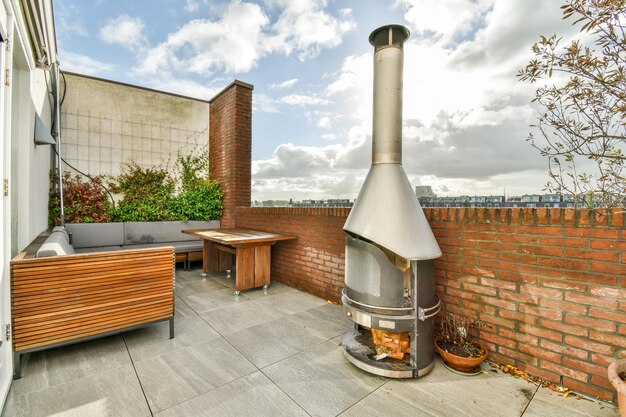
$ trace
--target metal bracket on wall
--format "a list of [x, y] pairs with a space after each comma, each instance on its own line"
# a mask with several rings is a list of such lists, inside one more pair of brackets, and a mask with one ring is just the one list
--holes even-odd
[[3, 195], [6, 196], [4, 197], [9, 196], [9, 180], [5, 178], [3, 181]]

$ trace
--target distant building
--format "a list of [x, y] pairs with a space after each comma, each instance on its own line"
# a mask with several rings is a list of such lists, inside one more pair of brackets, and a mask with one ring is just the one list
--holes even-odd
[[310, 200], [305, 200], [293, 202], [293, 207], [352, 207], [353, 203], [350, 199], [339, 199], [317, 200]]
[[500, 207], [504, 206], [505, 200], [504, 196], [495, 196], [491, 195], [489, 196], [464, 196], [448, 197], [420, 198], [419, 200], [422, 207]]
[[437, 196], [433, 191], [431, 186], [415, 186], [415, 192], [418, 199], [423, 198], [436, 198]]
[[253, 204], [253, 206], [260, 207], [285, 207], [289, 206], [289, 201], [287, 200], [269, 200], [259, 201], [255, 200]]
[[508, 207], [528, 207], [532, 208], [539, 207], [555, 207], [553, 208], [583, 207], [584, 198], [569, 195], [547, 194], [542, 195], [536, 194], [526, 194], [521, 196], [512, 196], [508, 198], [499, 195], [481, 196], [430, 197], [426, 196], [418, 197], [421, 207], [485, 207], [489, 208]]

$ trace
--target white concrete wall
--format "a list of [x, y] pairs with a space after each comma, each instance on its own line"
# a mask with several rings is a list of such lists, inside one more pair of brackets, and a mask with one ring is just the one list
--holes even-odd
[[[0, 329], [11, 323], [9, 265], [10, 259], [23, 249], [41, 232], [47, 228], [49, 176], [52, 151], [50, 146], [35, 146], [34, 141], [35, 113], [51, 127], [51, 107], [48, 98], [48, 83], [46, 79], [47, 70], [36, 67], [26, 21], [23, 16], [23, 4], [16, 0], [0, 0], [0, 35], [4, 41], [0, 44], [0, 163], [1, 180], [0, 197], [0, 222], [2, 226], [2, 237], [0, 244]], [[3, 343], [0, 347], [0, 410], [4, 404], [12, 380], [13, 366], [11, 358], [11, 343], [3, 336]], [[54, 32], [51, 0], [38, 1], [38, 9], [43, 15], [42, 19], [45, 46], [51, 62], [56, 60], [56, 42]], [[4, 188], [5, 180], [8, 184], [8, 192]]]
[[208, 147], [209, 104], [206, 102], [95, 78], [65, 73], [67, 91], [62, 107], [62, 155], [67, 162], [82, 171], [91, 175], [119, 175], [123, 164], [133, 161], [145, 167], [174, 162], [178, 153], [185, 154]]
[[[39, 114], [48, 127], [52, 127], [52, 117], [51, 98], [48, 93], [51, 76], [49, 70], [36, 67], [23, 18], [18, 14], [20, 9], [14, 7], [13, 26], [10, 30], [9, 42], [10, 46], [10, 62], [7, 66], [10, 70], [7, 101], [11, 105], [6, 118], [5, 142], [11, 145], [4, 150], [10, 154], [5, 156], [5, 178], [9, 179], [10, 244], [11, 256], [22, 250], [39, 234], [47, 228], [48, 212], [49, 177], [53, 152], [51, 145], [35, 145], [34, 140], [35, 115]], [[56, 50], [56, 46], [52, 44], [52, 50]]]
[[34, 145], [34, 125], [36, 112], [50, 127], [51, 113], [50, 105], [46, 97], [47, 91], [43, 70], [37, 69], [30, 71], [14, 66], [12, 76], [12, 92], [11, 175], [10, 182], [12, 229], [12, 255], [23, 249], [39, 234], [47, 228], [48, 212], [49, 174], [51, 169], [52, 147], [48, 145]]

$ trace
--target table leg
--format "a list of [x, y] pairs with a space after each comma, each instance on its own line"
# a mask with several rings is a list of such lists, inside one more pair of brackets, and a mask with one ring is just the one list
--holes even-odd
[[209, 253], [211, 249], [210, 242], [205, 240], [203, 240], [203, 244], [202, 265], [202, 270], [203, 268], [202, 276], [205, 277], [207, 276], [209, 260]]
[[213, 246], [213, 242], [205, 240], [203, 242], [203, 277], [205, 277], [208, 272], [214, 272], [219, 271], [219, 254], [217, 250]]
[[236, 252], [236, 269], [235, 282], [236, 290], [239, 291], [249, 289], [255, 287], [255, 247], [237, 247]]
[[271, 267], [270, 263], [271, 257], [271, 246], [269, 245], [255, 247], [255, 287], [259, 287], [263, 286], [265, 290], [270, 283], [270, 275]]

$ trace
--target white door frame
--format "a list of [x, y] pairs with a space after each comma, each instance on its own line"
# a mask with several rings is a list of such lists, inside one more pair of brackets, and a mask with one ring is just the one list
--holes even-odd
[[5, 196], [5, 181], [9, 181], [10, 177], [11, 155], [11, 99], [10, 75], [12, 71], [12, 51], [11, 44], [13, 40], [13, 22], [10, 10], [6, 10], [2, 4], [0, 6], [3, 10], [1, 14], [4, 21], [0, 24], [0, 34], [5, 41], [0, 46], [0, 109], [0, 167], [0, 224], [2, 228], [2, 237], [0, 243], [0, 339], [3, 343], [0, 347], [0, 406], [4, 406], [13, 377], [12, 342], [6, 338], [6, 325], [11, 325], [10, 290], [10, 275], [9, 266], [11, 254], [10, 196]]

